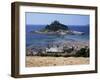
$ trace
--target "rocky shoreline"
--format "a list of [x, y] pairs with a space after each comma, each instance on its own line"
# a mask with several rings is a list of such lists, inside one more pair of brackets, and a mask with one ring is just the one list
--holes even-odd
[[29, 56], [50, 56], [61, 57], [59, 56], [65, 57], [74, 56], [79, 57], [77, 56], [82, 57], [89, 57], [89, 44], [88, 40], [87, 42], [73, 41], [63, 41], [59, 42], [56, 42], [52, 44], [50, 44], [46, 46], [31, 46], [26, 49], [26, 55]]
[[42, 31], [31, 31], [31, 33], [40, 34], [41, 34], [54, 35], [54, 34], [57, 35], [68, 35], [66, 34], [75, 35], [84, 35], [86, 33], [77, 31], [68, 30], [70, 31], [64, 31], [60, 30], [58, 31], [54, 31], [56, 32], [50, 31], [52, 32]]

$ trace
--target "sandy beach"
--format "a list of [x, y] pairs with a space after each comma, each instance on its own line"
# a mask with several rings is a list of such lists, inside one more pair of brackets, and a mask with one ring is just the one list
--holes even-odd
[[89, 58], [79, 57], [70, 57], [64, 58], [66, 57], [47, 57], [33, 56], [27, 56], [26, 59], [26, 67], [35, 67], [48, 66], [56, 66], [69, 65], [76, 65], [85, 64], [89, 64]]

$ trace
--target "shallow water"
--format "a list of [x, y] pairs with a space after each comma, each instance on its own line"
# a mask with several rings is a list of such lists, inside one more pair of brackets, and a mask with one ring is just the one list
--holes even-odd
[[27, 47], [31, 45], [43, 45], [41, 46], [45, 45], [49, 44], [48, 43], [60, 41], [60, 42], [65, 40], [66, 41], [81, 41], [86, 42], [84, 41], [89, 41], [89, 26], [70, 26], [68, 27], [72, 30], [83, 32], [86, 34], [82, 35], [67, 35], [69, 34], [62, 36], [57, 35], [53, 35], [39, 34], [35, 34], [31, 33], [31, 31], [38, 30], [40, 30], [46, 26], [44, 25], [26, 25], [26, 45]]

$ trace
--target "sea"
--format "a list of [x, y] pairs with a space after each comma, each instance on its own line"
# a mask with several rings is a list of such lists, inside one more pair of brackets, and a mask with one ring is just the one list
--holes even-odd
[[84, 42], [89, 41], [89, 33], [90, 35], [89, 31], [90, 33], [89, 29], [90, 31], [89, 26], [90, 25], [82, 26], [76, 25], [78, 26], [74, 25], [76, 26], [72, 25], [68, 25], [70, 26], [66, 25], [68, 26], [70, 30], [73, 30], [83, 32], [86, 34], [82, 35], [71, 35], [69, 34], [61, 36], [62, 35], [52, 35], [42, 34], [30, 33], [33, 31], [37, 31], [42, 29], [45, 28], [46, 25], [26, 25], [26, 47], [28, 47], [32, 45], [36, 46], [40, 45], [38, 46], [44, 46], [51, 42], [64, 41], [64, 40], [67, 41], [80, 41]]

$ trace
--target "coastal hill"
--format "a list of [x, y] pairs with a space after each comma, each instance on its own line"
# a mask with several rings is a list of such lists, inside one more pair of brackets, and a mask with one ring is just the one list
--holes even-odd
[[38, 31], [32, 31], [32, 33], [43, 34], [47, 34], [54, 35], [52, 34], [63, 35], [69, 34], [74, 35], [83, 35], [85, 33], [82, 32], [70, 30], [68, 26], [63, 24], [56, 20], [54, 21], [49, 25], [47, 25], [42, 29]]
[[53, 31], [64, 30], [69, 30], [68, 26], [60, 23], [60, 22], [55, 20], [55, 21], [51, 23], [51, 24], [46, 26], [45, 29], [45, 30], [49, 31]]

